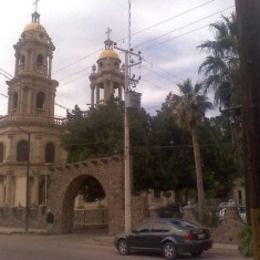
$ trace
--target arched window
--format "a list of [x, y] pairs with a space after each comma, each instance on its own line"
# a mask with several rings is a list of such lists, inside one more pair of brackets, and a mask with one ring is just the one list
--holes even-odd
[[4, 147], [3, 143], [0, 143], [0, 162], [3, 162], [4, 156]]
[[17, 109], [18, 99], [18, 94], [15, 92], [14, 91], [13, 96], [12, 105], [13, 109]]
[[37, 64], [39, 65], [43, 65], [44, 61], [44, 59], [42, 54], [39, 54], [37, 57]]
[[46, 143], [45, 150], [45, 162], [48, 163], [54, 163], [55, 159], [55, 145], [52, 143], [48, 143], [47, 145]]
[[20, 65], [24, 65], [25, 63], [25, 56], [23, 54], [20, 59]]
[[28, 142], [24, 140], [20, 141], [17, 145], [17, 161], [21, 162], [29, 160], [28, 159]]
[[36, 108], [42, 110], [44, 105], [45, 99], [45, 94], [43, 92], [39, 92], [37, 93], [36, 102]]

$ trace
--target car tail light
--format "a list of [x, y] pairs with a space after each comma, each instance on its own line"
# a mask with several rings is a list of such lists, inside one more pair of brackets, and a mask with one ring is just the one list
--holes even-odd
[[193, 237], [191, 232], [187, 232], [184, 237], [186, 241], [190, 241], [194, 238]]

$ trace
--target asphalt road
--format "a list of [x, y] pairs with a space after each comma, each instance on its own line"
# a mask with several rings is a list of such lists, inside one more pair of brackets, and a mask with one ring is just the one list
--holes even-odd
[[[158, 255], [138, 255], [136, 254], [128, 256], [120, 256], [113, 247], [108, 246], [88, 245], [88, 238], [82, 234], [60, 235], [40, 235], [30, 234], [26, 235], [18, 234], [13, 234], [11, 235], [0, 235], [0, 260], [67, 260], [116, 260], [122, 259], [123, 260], [152, 260], [150, 259], [159, 260], [164, 258]], [[225, 256], [215, 252], [206, 252], [198, 259], [233, 260], [245, 259], [237, 256]], [[189, 256], [184, 256], [179, 258], [183, 260], [188, 259], [190, 260], [194, 258]]]

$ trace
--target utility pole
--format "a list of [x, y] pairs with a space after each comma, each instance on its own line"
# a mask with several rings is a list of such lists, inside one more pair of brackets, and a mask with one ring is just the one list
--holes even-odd
[[[125, 55], [125, 64], [124, 68], [125, 78], [125, 85], [124, 92], [125, 96], [124, 119], [124, 175], [125, 197], [125, 232], [130, 232], [132, 224], [131, 207], [131, 185], [130, 162], [130, 134], [129, 127], [128, 108], [138, 108], [140, 105], [140, 93], [135, 92], [131, 90], [129, 86], [131, 81], [133, 81], [135, 85], [136, 80], [129, 78], [129, 69], [134, 66], [140, 64], [142, 60], [140, 52], [134, 53], [132, 49], [128, 50], [120, 48], [115, 45], [115, 49], [122, 51]], [[134, 56], [139, 58], [139, 62], [129, 64], [129, 55]]]
[[250, 208], [251, 222], [253, 232], [254, 252], [254, 259], [260, 260], [260, 75], [259, 71], [260, 65], [260, 32], [259, 28], [260, 6], [260, 0], [236, 0], [236, 5], [238, 20], [240, 43], [240, 53], [242, 88], [242, 105], [243, 125], [245, 149], [246, 181], [248, 184], [249, 204]]

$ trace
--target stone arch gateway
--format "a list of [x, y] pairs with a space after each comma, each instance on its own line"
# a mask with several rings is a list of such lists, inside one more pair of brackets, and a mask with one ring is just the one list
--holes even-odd
[[55, 218], [55, 232], [60, 233], [67, 233], [72, 231], [73, 227], [73, 210], [74, 200], [77, 194], [78, 189], [84, 180], [90, 176], [96, 179], [102, 186], [106, 195], [108, 210], [108, 226], [110, 234], [114, 234], [124, 229], [124, 171], [122, 158], [118, 156], [111, 157], [107, 157], [82, 161], [77, 163], [58, 166], [49, 166], [50, 177], [49, 181], [48, 198], [48, 206], [54, 214]]

